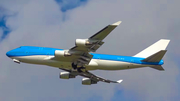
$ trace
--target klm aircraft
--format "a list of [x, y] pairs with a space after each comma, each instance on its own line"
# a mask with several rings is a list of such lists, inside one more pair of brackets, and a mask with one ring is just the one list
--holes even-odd
[[160, 66], [164, 64], [164, 62], [162, 59], [166, 52], [166, 48], [170, 41], [166, 39], [162, 39], [158, 41], [144, 50], [137, 54], [131, 57], [132, 56], [122, 56], [112, 55], [98, 54], [94, 53], [98, 48], [104, 44], [103, 39], [114, 29], [122, 22], [120, 21], [119, 21], [115, 23], [107, 26], [92, 36], [87, 39], [76, 39], [75, 42], [75, 46], [70, 49], [65, 49], [67, 50], [62, 49], [52, 48], [43, 47], [27, 46], [22, 46], [18, 48], [12, 50], [6, 53], [6, 55], [12, 59], [15, 63], [19, 63], [20, 64], [21, 62], [26, 63], [42, 65], [45, 65], [55, 67], [65, 71], [66, 72], [60, 72], [60, 75], [59, 75], [61, 79], [65, 79], [74, 78], [79, 75], [84, 77], [86, 77], [82, 79], [82, 84], [85, 85], [98, 84], [96, 83], [100, 81], [108, 83], [121, 83], [123, 80], [114, 81], [102, 78], [89, 72], [89, 71], [94, 70], [116, 70], [133, 69], [145, 67], [150, 67], [159, 70], [164, 70], [162, 66]]

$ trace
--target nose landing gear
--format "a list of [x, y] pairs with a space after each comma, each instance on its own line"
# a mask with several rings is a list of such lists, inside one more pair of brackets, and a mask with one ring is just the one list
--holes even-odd
[[16, 59], [13, 59], [14, 62], [20, 64], [20, 61]]

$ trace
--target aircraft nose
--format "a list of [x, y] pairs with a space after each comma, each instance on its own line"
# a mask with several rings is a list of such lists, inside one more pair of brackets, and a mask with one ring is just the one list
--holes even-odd
[[12, 52], [10, 51], [9, 51], [5, 54], [9, 57], [13, 56], [12, 55]]
[[6, 54], [6, 56], [8, 56], [9, 58], [10, 54], [10, 53], [9, 50]]

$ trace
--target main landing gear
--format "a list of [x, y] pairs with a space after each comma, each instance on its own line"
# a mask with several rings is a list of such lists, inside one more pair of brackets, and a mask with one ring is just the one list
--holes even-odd
[[79, 73], [84, 72], [86, 71], [85, 67], [81, 66], [82, 67], [78, 67], [78, 65], [74, 63], [72, 63], [72, 67], [73, 69], [78, 71]]

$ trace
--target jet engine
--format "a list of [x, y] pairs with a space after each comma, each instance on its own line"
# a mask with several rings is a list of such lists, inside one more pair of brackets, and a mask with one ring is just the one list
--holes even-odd
[[97, 40], [93, 40], [85, 39], [76, 39], [75, 44], [77, 46], [86, 46], [91, 45], [96, 42], [97, 42]]
[[70, 56], [73, 55], [67, 52], [68, 51], [61, 50], [56, 50], [55, 53], [55, 57], [63, 57]]
[[60, 72], [60, 76], [58, 76], [62, 79], [64, 79], [75, 78], [77, 76], [70, 74], [72, 73], [66, 72]]
[[92, 80], [89, 78], [83, 78], [82, 80], [82, 84], [85, 85], [97, 84], [97, 81]]

